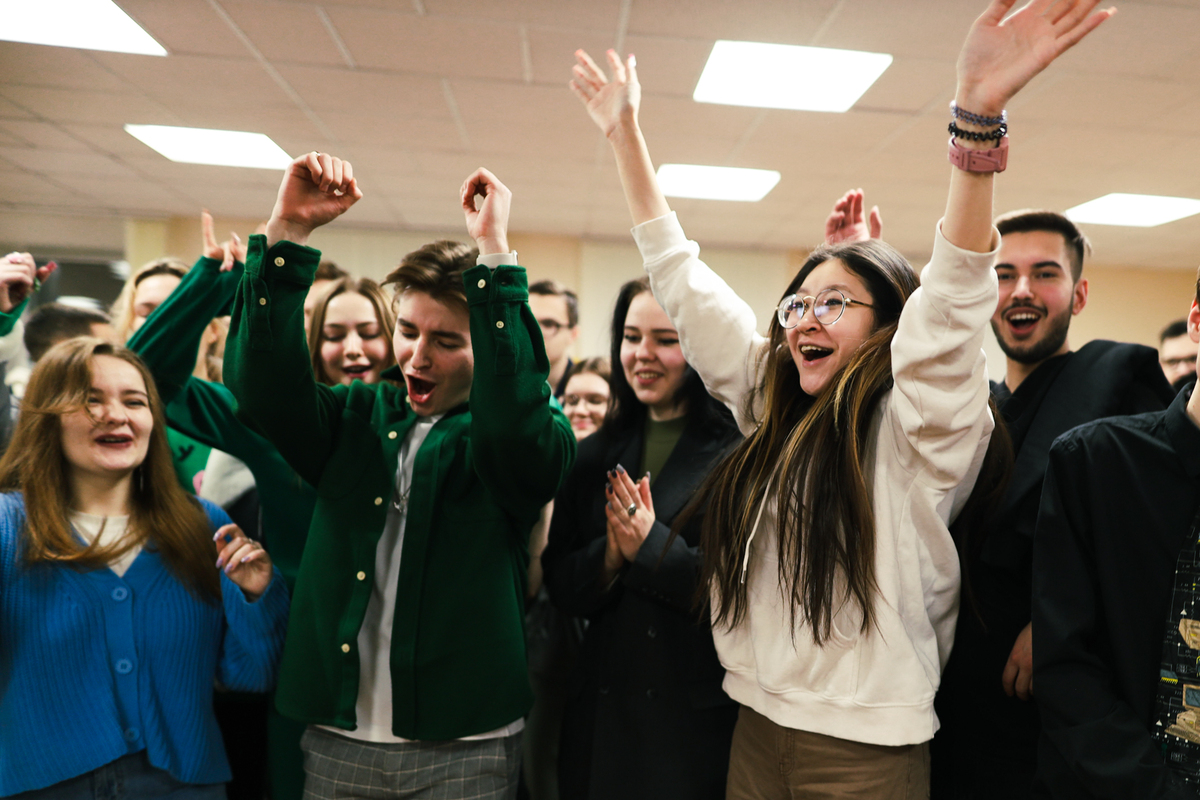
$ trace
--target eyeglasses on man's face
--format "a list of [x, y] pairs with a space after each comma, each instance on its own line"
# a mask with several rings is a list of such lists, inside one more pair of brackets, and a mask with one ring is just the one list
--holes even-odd
[[553, 336], [569, 326], [551, 318], [542, 318], [537, 320], [545, 337]]
[[794, 294], [784, 297], [777, 309], [777, 318], [782, 328], [789, 329], [796, 327], [811, 308], [816, 320], [824, 326], [829, 326], [840, 320], [847, 306], [852, 305], [874, 308], [871, 304], [849, 298], [840, 290], [832, 288], [819, 292], [816, 296], [801, 296]]

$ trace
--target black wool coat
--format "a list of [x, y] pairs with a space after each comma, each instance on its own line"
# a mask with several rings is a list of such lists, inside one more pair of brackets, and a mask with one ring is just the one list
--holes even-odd
[[599, 584], [606, 541], [605, 494], [606, 473], [619, 463], [632, 471], [640, 461], [643, 444], [642, 428], [615, 436], [600, 432], [580, 442], [576, 464], [556, 499], [547, 548], [542, 556], [546, 584], [553, 602], [566, 613], [586, 618], [588, 625], [569, 689], [561, 739], [559, 773], [561, 797], [574, 800], [723, 798], [732, 733], [738, 707], [720, 688], [725, 673], [716, 656], [709, 621], [694, 606], [700, 565], [698, 517], [669, 545], [671, 521], [685, 508], [711, 467], [741, 438], [732, 419], [726, 412], [715, 420], [704, 421], [693, 415], [651, 489], [656, 520], [635, 561], [624, 566], [613, 586]]

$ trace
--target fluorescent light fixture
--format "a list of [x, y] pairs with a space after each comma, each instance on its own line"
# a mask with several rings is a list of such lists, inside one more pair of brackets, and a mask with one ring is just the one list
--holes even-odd
[[657, 173], [657, 179], [665, 195], [673, 197], [754, 202], [761, 200], [779, 182], [781, 175], [778, 171], [768, 170], [675, 164], [662, 164]]
[[0, 0], [0, 40], [97, 50], [160, 56], [167, 56], [167, 51], [111, 0]]
[[1066, 216], [1074, 222], [1139, 227], [1153, 227], [1200, 213], [1200, 199], [1123, 193], [1111, 193], [1066, 210]]
[[846, 112], [892, 63], [892, 56], [888, 54], [825, 48], [723, 40], [717, 40], [693, 94], [694, 101], [732, 105], [832, 112]]
[[124, 128], [130, 134], [172, 161], [184, 163], [270, 169], [276, 170], [285, 168], [294, 160], [265, 134], [235, 131], [167, 126], [126, 124]]

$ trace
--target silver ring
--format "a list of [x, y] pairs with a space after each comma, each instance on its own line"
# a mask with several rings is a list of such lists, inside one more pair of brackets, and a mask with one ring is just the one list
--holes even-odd
[[628, 516], [633, 517], [636, 513], [639, 507], [635, 503], [631, 503], [626, 509]]

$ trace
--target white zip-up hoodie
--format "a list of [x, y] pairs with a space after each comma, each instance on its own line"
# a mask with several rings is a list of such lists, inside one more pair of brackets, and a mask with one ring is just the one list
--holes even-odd
[[[894, 746], [927, 742], [939, 727], [932, 703], [953, 641], [960, 587], [959, 559], [947, 527], [966, 501], [977, 478], [992, 430], [983, 337], [998, 300], [992, 253], [975, 253], [955, 247], [942, 236], [939, 222], [931, 260], [921, 273], [922, 285], [908, 300], [892, 343], [893, 387], [880, 399], [864, 453], [876, 523], [876, 627], [860, 633], [861, 614], [848, 602], [834, 613], [832, 639], [817, 647], [808, 624], [792, 622], [790, 603], [779, 589], [775, 497], [763, 502], [745, 564], [749, 603], [747, 617], [734, 628], [714, 627], [716, 650], [727, 672], [723, 688], [733, 698], [782, 726], [860, 742]], [[756, 426], [744, 413], [743, 399], [755, 384], [760, 351], [768, 341], [756, 332], [755, 314], [718, 275], [698, 259], [699, 245], [688, 241], [673, 212], [633, 228], [655, 296], [679, 331], [684, 355], [702, 377], [708, 390], [733, 411], [745, 435]]]

